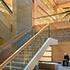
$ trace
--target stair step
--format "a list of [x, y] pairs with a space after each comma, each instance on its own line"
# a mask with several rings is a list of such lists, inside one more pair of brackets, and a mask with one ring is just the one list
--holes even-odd
[[[12, 61], [11, 65], [15, 67], [23, 67], [28, 64], [24, 62], [16, 62]], [[10, 67], [10, 64], [7, 66]]]
[[[17, 57], [22, 56], [23, 58], [24, 54], [20, 54], [16, 56], [19, 56]], [[32, 56], [27, 54], [26, 54], [26, 56]]]
[[25, 60], [22, 58], [16, 58], [15, 60], [21, 61]]
[[[14, 60], [23, 61], [24, 61], [24, 59], [22, 58], [17, 58]], [[26, 60], [30, 58], [26, 58], [25, 61]]]
[[25, 62], [20, 62], [12, 61], [12, 63], [17, 64], [25, 64]]
[[[22, 70], [23, 68], [22, 67], [12, 66], [11, 67], [13, 69]], [[7, 65], [6, 68], [10, 69], [10, 67], [11, 66]]]

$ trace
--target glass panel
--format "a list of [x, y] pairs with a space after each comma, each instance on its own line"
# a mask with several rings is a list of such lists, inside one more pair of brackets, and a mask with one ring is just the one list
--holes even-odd
[[[48, 34], [47, 27], [45, 30], [39, 33], [36, 37], [34, 35], [34, 38], [25, 46], [23, 46], [19, 53], [18, 55], [17, 53], [17, 57], [16, 55], [15, 60], [14, 58], [11, 62], [11, 64], [6, 65], [4, 69], [5, 70], [10, 70], [11, 67], [11, 70], [20, 70], [25, 68], [25, 67], [34, 56], [36, 53], [42, 46], [47, 39], [48, 38]], [[15, 44], [15, 43], [14, 42], [14, 44]]]
[[[18, 49], [26, 42], [33, 36], [33, 31], [31, 30], [25, 33], [22, 33], [18, 34], [9, 40], [8, 41], [8, 42], [3, 45], [0, 46], [0, 58], [1, 56], [0, 60], [0, 64], [4, 61], [12, 54]], [[8, 34], [7, 33], [7, 35], [8, 35]], [[4, 54], [1, 54], [2, 53]]]

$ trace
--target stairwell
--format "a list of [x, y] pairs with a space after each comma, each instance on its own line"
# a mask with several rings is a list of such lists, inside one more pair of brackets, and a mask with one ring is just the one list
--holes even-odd
[[[16, 50], [9, 58], [7, 58], [7, 60], [4, 61], [4, 63], [1, 64], [0, 66], [2, 67], [2, 65], [3, 65], [3, 68], [4, 70], [9, 70], [11, 68], [12, 70], [23, 70], [24, 69], [24, 70], [32, 70], [34, 67], [36, 65], [40, 58], [43, 54], [48, 46], [49, 45], [57, 44], [57, 40], [53, 39], [50, 38], [48, 39], [48, 31], [47, 31], [47, 28], [46, 28], [48, 25], [46, 25], [45, 27], [43, 27], [43, 29], [40, 30], [37, 34], [34, 35], [33, 37], [27, 41], [23, 46], [21, 46], [19, 49]], [[7, 63], [10, 60], [10, 57], [12, 61], [10, 63]], [[3, 64], [6, 63], [8, 64], [4, 66]], [[12, 58], [11, 57], [12, 57]], [[14, 59], [13, 58], [14, 58]]]
[[[11, 66], [11, 69], [15, 70], [16, 68], [18, 70], [24, 69], [26, 65], [29, 66], [29, 70], [31, 67], [30, 65], [32, 64], [29, 61], [32, 61], [31, 59], [33, 58], [36, 58], [34, 56], [37, 53], [37, 51], [39, 51], [40, 48], [41, 48], [41, 47], [44, 43], [48, 37], [48, 28], [44, 27], [44, 30], [42, 29], [43, 31], [39, 34], [38, 35], [37, 34], [32, 38], [28, 42], [23, 45], [23, 46], [22, 45], [20, 49], [22, 51], [18, 52], [19, 50], [16, 51], [11, 57], [13, 56], [14, 57], [13, 55], [17, 54], [14, 59], [12, 59], [12, 61], [8, 65], [6, 65], [6, 67], [4, 68], [6, 70], [6, 69], [10, 69]], [[70, 32], [69, 31], [70, 28], [58, 28], [58, 29], [57, 28], [50, 29], [50, 35], [53, 38], [57, 39], [59, 43], [62, 43], [62, 42], [68, 42], [70, 39], [69, 39]], [[24, 49], [22, 49], [24, 45]], [[26, 67], [27, 70], [28, 70], [28, 68]], [[28, 45], [26, 46], [26, 44]], [[28, 63], [30, 64], [28, 65]], [[34, 39], [32, 40], [32, 39]], [[33, 60], [35, 62], [35, 61]], [[35, 67], [33, 66], [33, 67]], [[37, 36], [36, 35], [37, 35]], [[36, 36], [36, 37], [35, 37]], [[50, 42], [51, 43], [51, 42]], [[25, 47], [26, 46], [26, 47]], [[45, 49], [46, 50], [46, 49]], [[9, 59], [9, 58], [8, 59]]]

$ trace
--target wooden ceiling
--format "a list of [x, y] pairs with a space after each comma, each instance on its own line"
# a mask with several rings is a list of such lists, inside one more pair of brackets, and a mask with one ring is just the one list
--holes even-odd
[[57, 4], [65, 4], [70, 2], [70, 0], [55, 0], [53, 1]]
[[4, 0], [8, 5], [12, 5], [12, 0]]
[[[70, 7], [70, 0], [34, 0], [36, 1], [35, 4], [36, 4], [35, 11], [36, 9], [35, 17], [33, 18], [44, 16], [48, 16], [54, 14], [60, 13], [65, 11], [67, 10], [63, 8]], [[54, 20], [59, 18], [60, 19], [65, 15], [61, 15], [57, 16], [55, 14], [54, 18], [52, 15], [51, 19]], [[47, 15], [42, 15], [45, 13]]]

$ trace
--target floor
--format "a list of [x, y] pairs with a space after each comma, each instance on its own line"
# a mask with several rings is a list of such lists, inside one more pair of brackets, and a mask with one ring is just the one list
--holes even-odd
[[60, 64], [58, 64], [56, 70], [70, 70], [70, 65], [69, 67], [63, 66]]

